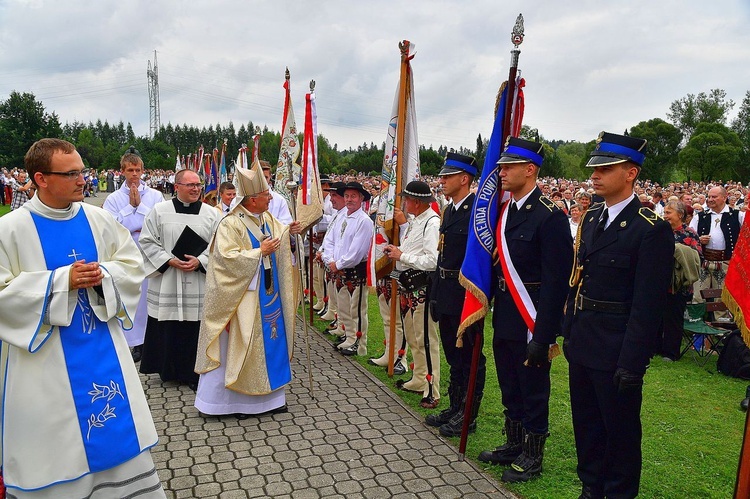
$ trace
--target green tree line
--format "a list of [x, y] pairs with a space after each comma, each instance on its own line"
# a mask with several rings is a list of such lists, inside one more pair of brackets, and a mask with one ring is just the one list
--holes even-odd
[[[235, 126], [232, 122], [201, 127], [168, 123], [161, 126], [153, 138], [134, 135], [131, 123], [110, 124], [106, 121], [61, 123], [56, 113], [47, 111], [42, 103], [33, 94], [13, 91], [7, 99], [0, 102], [0, 166], [21, 167], [26, 150], [36, 140], [43, 137], [60, 137], [75, 143], [87, 167], [99, 169], [115, 169], [119, 167], [119, 158], [131, 144], [140, 151], [147, 169], [174, 169], [177, 154], [185, 156], [203, 145], [208, 152], [227, 141], [227, 163], [233, 160], [242, 144], [252, 144], [252, 135], [260, 133], [260, 157], [274, 162], [279, 154], [280, 133], [265, 127], [259, 131], [252, 121]], [[746, 93], [735, 118], [729, 123], [729, 114], [736, 106], [723, 89], [713, 89], [708, 92], [688, 95], [672, 102], [666, 114], [667, 120], [655, 118], [639, 122], [623, 132], [647, 139], [649, 144], [641, 176], [661, 183], [688, 180], [747, 180], [750, 176], [750, 90]], [[548, 140], [534, 128], [524, 125], [520, 136], [532, 140], [539, 140], [545, 144], [545, 161], [541, 175], [584, 179], [589, 175], [584, 166], [596, 142]], [[364, 143], [358, 147], [340, 150], [321, 133], [318, 137], [319, 168], [324, 173], [359, 172], [376, 175], [381, 171], [385, 143]], [[423, 175], [434, 175], [440, 170], [447, 148], [441, 144], [437, 148], [420, 146], [420, 162]], [[481, 169], [488, 141], [479, 133], [474, 148], [461, 147], [456, 152], [475, 156]]]

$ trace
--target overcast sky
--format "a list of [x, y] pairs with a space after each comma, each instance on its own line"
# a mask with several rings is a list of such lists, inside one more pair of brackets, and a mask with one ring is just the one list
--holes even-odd
[[33, 93], [64, 122], [105, 120], [131, 122], [137, 135], [149, 134], [149, 104], [146, 71], [157, 50], [160, 93], [161, 123], [207, 125], [253, 122], [277, 130], [281, 128], [285, 66], [291, 70], [292, 98], [299, 130], [304, 122], [304, 95], [311, 79], [317, 80], [318, 130], [341, 149], [367, 142], [383, 143], [399, 73], [399, 40], [408, 39], [416, 45], [417, 56], [412, 60], [420, 144], [475, 147], [477, 134], [489, 135], [497, 86], [508, 77], [511, 29], [519, 12], [524, 14], [526, 38], [522, 45], [519, 66], [527, 82], [525, 124], [538, 129], [546, 139], [590, 141], [602, 130], [618, 132], [652, 117], [665, 118], [672, 100], [722, 87], [736, 103], [733, 116], [750, 86], [750, 0], [642, 0], [624, 1], [576, 0], [308, 1], [156, 1], [0, 0], [0, 100], [14, 90]]

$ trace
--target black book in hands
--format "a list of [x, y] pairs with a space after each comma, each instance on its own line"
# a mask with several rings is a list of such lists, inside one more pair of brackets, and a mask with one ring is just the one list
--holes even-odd
[[202, 253], [208, 247], [208, 243], [199, 235], [188, 226], [186, 226], [176, 242], [174, 247], [172, 250], [172, 254], [180, 260], [185, 260], [185, 255], [190, 255], [196, 257]]

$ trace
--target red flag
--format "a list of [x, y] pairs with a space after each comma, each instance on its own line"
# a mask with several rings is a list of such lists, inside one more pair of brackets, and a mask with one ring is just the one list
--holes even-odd
[[747, 223], [743, 223], [728, 268], [722, 293], [722, 300], [734, 316], [735, 322], [741, 331], [746, 344], [750, 344], [750, 331], [745, 319], [750, 316], [750, 283], [747, 278], [750, 273], [750, 227]]

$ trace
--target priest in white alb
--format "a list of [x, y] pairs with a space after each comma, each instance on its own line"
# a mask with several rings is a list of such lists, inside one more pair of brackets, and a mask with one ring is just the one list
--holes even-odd
[[[158, 191], [148, 186], [141, 179], [144, 167], [142, 159], [135, 148], [131, 146], [127, 152], [121, 157], [120, 162], [122, 177], [126, 180], [119, 189], [107, 196], [102, 207], [113, 215], [117, 221], [127, 228], [137, 245], [144, 222], [145, 217], [156, 204], [164, 201], [163, 195]], [[148, 315], [147, 310], [147, 297], [148, 281], [144, 279], [141, 289], [141, 298], [135, 313], [133, 328], [125, 333], [126, 340], [131, 348], [134, 362], [140, 362]]]
[[267, 211], [271, 197], [268, 185], [256, 159], [250, 169], [238, 169], [238, 198], [242, 199], [219, 224], [210, 249], [203, 318], [200, 329], [196, 372], [201, 374], [195, 403], [200, 412], [207, 415], [236, 414], [241, 420], [255, 414], [286, 412], [285, 386], [291, 382], [292, 376], [290, 361], [292, 357], [296, 309], [299, 301], [299, 273], [293, 261], [290, 234], [297, 235], [301, 228], [297, 221], [287, 225], [280, 222]]
[[152, 418], [122, 330], [132, 327], [132, 315], [138, 302], [143, 275], [141, 255], [127, 230], [105, 211], [82, 203], [84, 186], [83, 161], [71, 143], [57, 139], [42, 139], [33, 144], [25, 156], [25, 167], [38, 189], [36, 196], [20, 208], [0, 219], [0, 370], [0, 388], [2, 473], [9, 498], [121, 497], [165, 498], [149, 449], [158, 441]]

